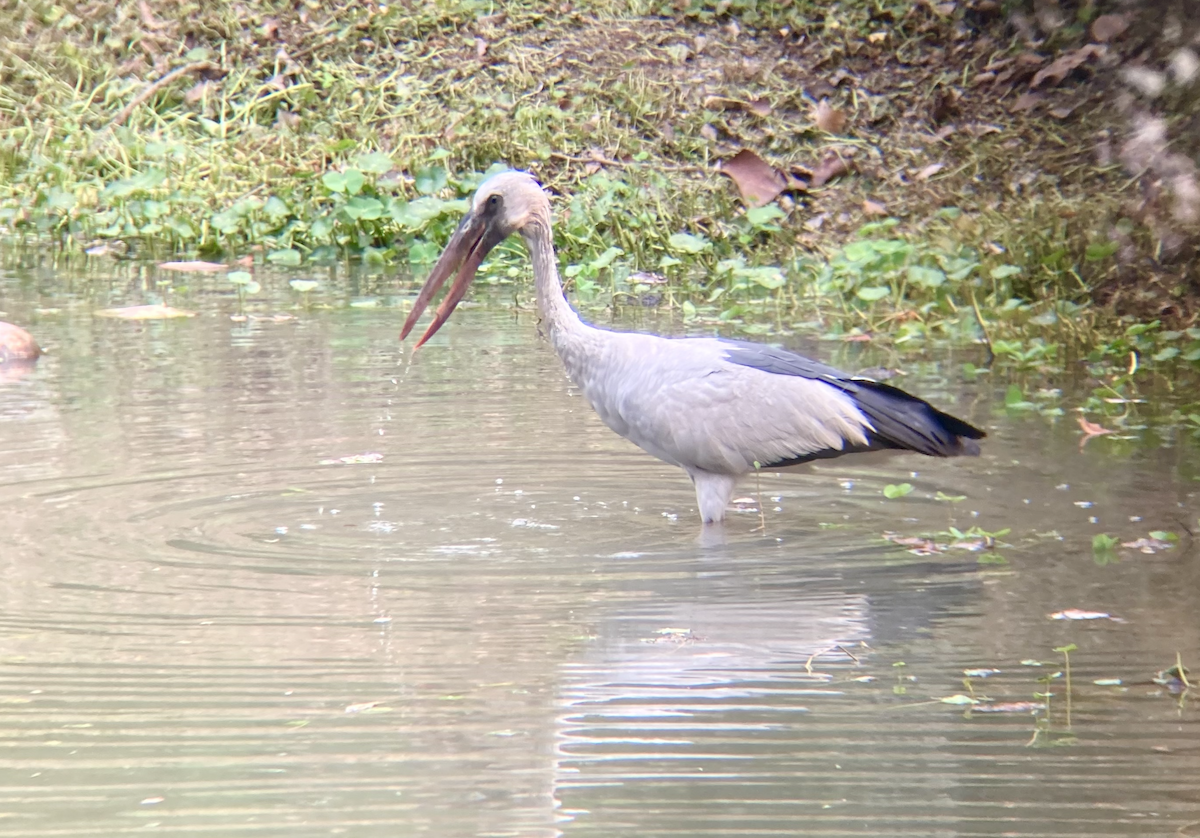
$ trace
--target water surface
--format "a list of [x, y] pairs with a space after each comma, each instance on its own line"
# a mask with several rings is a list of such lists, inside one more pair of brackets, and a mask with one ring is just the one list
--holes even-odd
[[[1187, 531], [1198, 517], [1189, 446], [1122, 450], [1096, 439], [1081, 451], [1071, 422], [1005, 414], [997, 382], [963, 383], [956, 357], [910, 358], [905, 386], [989, 429], [979, 460], [846, 459], [748, 484], [722, 540], [701, 540], [689, 481], [606, 430], [565, 379], [531, 312], [498, 303], [466, 308], [414, 359], [395, 340], [405, 285], [387, 277], [326, 277], [308, 309], [274, 276], [244, 321], [219, 281], [197, 278], [168, 301], [200, 312], [194, 319], [134, 323], [94, 317], [100, 307], [157, 301], [162, 277], [147, 268], [74, 278], [31, 267], [0, 276], [0, 307], [52, 351], [31, 373], [0, 382], [0, 829], [7, 838], [128, 834], [314, 836], [1176, 835], [1200, 834], [1200, 740], [1194, 705], [1150, 681], [1177, 658], [1200, 660], [1200, 573]], [[1012, 529], [997, 551], [914, 554], [881, 534], [928, 535], [950, 528]], [[1036, 700], [1072, 643], [1072, 725], [1066, 726], [1063, 678], [1053, 679], [1050, 713], [983, 713], [940, 700], [974, 692], [979, 707]], [[1185, 536], [1174, 549], [1097, 564], [1090, 541], [1101, 530], [1130, 540], [1162, 528]], [[1109, 613], [1120, 620], [1050, 620], [1066, 608]], [[914, 493], [886, 501], [883, 486], [908, 481]], [[808, 345], [827, 359], [838, 347]]]

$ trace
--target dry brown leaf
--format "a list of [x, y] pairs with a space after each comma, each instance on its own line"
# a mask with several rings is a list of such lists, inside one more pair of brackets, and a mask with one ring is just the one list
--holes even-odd
[[769, 116], [772, 112], [772, 108], [768, 100], [764, 98], [743, 103], [743, 107], [749, 112], [762, 118]]
[[1108, 429], [1098, 424], [1089, 421], [1082, 417], [1078, 417], [1077, 421], [1086, 436], [1096, 436], [1114, 433], [1113, 429]]
[[840, 133], [845, 126], [847, 119], [845, 112], [834, 108], [830, 105], [827, 99], [822, 99], [815, 107], [812, 116], [814, 123], [823, 131], [834, 134]]
[[1091, 33], [1094, 40], [1101, 43], [1107, 43], [1118, 37], [1128, 29], [1129, 21], [1123, 14], [1106, 14], [1098, 17], [1092, 22]]
[[1071, 116], [1074, 110], [1074, 106], [1057, 106], [1059, 107], [1051, 108], [1048, 112], [1049, 114], [1059, 120], [1066, 120]]
[[42, 351], [30, 333], [24, 329], [8, 322], [0, 321], [0, 365], [12, 361], [27, 361], [35, 359], [41, 355]]
[[869, 199], [865, 199], [862, 206], [863, 212], [867, 217], [876, 216], [883, 216], [887, 215], [887, 210], [884, 204]]
[[814, 170], [811, 180], [812, 187], [818, 188], [835, 178], [850, 171], [850, 162], [838, 154], [830, 152]]
[[718, 138], [717, 130], [710, 124], [707, 123], [701, 127], [700, 132], [701, 136], [710, 142], [717, 142]]
[[868, 42], [875, 44], [881, 43], [887, 39], [889, 34], [887, 31], [879, 31], [868, 34], [867, 38]]
[[1144, 554], [1153, 554], [1164, 550], [1171, 549], [1174, 545], [1170, 542], [1151, 537], [1147, 538], [1143, 537], [1130, 542], [1123, 542], [1120, 546], [1130, 549], [1135, 549]]
[[139, 1], [139, 14], [143, 25], [148, 29], [157, 31], [165, 28], [169, 25], [157, 19], [154, 15], [149, 3], [144, 0]]
[[1044, 98], [1041, 94], [1027, 91], [1020, 95], [1016, 101], [1010, 106], [1010, 111], [1015, 113], [1032, 111]]
[[983, 123], [973, 123], [966, 126], [965, 130], [974, 137], [979, 137], [994, 133], [1002, 133], [1002, 128], [996, 125]]
[[809, 181], [807, 178], [795, 176], [794, 170], [791, 172], [785, 172], [784, 175], [786, 182], [785, 190], [793, 192], [806, 192], [809, 187]]
[[185, 93], [184, 100], [186, 104], [192, 105], [202, 100], [212, 90], [217, 86], [211, 81], [205, 80], [196, 84]]
[[96, 312], [97, 316], [129, 320], [150, 320], [192, 317], [196, 316], [196, 312], [179, 309], [163, 305], [143, 305], [108, 309]]
[[1093, 438], [1114, 433], [1114, 430], [1105, 428], [1102, 426], [1091, 422], [1082, 417], [1078, 417], [1077, 420], [1080, 427], [1083, 432], [1079, 447], [1081, 452], [1088, 442]]
[[1105, 54], [1107, 48], [1098, 44], [1088, 44], [1078, 49], [1061, 55], [1049, 65], [1036, 73], [1030, 83], [1030, 90], [1036, 89], [1048, 81], [1052, 84], [1059, 84], [1076, 69], [1082, 66], [1092, 58], [1097, 58]]
[[204, 273], [228, 270], [225, 264], [203, 261], [172, 261], [161, 263], [157, 266], [161, 269], [182, 272], [200, 272]]
[[914, 174], [914, 179], [918, 181], [925, 181], [945, 168], [945, 163], [933, 163], [924, 167]]
[[720, 170], [734, 181], [745, 203], [753, 207], [762, 206], [772, 201], [784, 190], [786, 182], [782, 174], [752, 151], [744, 148], [732, 158], [721, 163]]
[[903, 536], [894, 532], [883, 532], [883, 538], [897, 545], [908, 548], [911, 553], [920, 556], [932, 555], [945, 552], [947, 545], [927, 538], [916, 536]]
[[747, 101], [717, 96], [709, 96], [704, 101], [704, 107], [711, 110], [732, 111], [741, 110], [762, 117], [770, 116], [772, 110], [770, 103], [765, 99], [760, 99]]

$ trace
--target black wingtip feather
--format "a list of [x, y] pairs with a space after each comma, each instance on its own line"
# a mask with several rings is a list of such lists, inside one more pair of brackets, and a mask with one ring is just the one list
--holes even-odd
[[931, 456], [947, 457], [956, 456], [976, 456], [981, 452], [977, 440], [984, 438], [986, 433], [964, 421], [937, 409], [923, 400], [887, 384], [860, 380], [852, 383], [858, 386], [844, 388], [874, 427], [874, 436], [881, 447], [911, 450]]

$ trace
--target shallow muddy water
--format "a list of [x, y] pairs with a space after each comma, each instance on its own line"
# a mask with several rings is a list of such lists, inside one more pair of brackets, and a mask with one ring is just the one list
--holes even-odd
[[[962, 383], [957, 359], [911, 360], [903, 385], [988, 428], [979, 460], [843, 459], [743, 486], [746, 501], [719, 538], [702, 539], [688, 480], [609, 432], [567, 383], [532, 314], [501, 305], [465, 307], [415, 359], [398, 344], [394, 279], [327, 280], [306, 310], [278, 276], [249, 311], [294, 318], [230, 320], [237, 303], [212, 280], [189, 277], [191, 319], [133, 322], [94, 317], [97, 308], [154, 301], [154, 277], [136, 272], [74, 280], [15, 270], [0, 277], [0, 311], [32, 329], [51, 355], [0, 383], [0, 833], [9, 838], [130, 834], [307, 836], [1200, 835], [1200, 733], [1194, 701], [1150, 680], [1177, 660], [1200, 662], [1200, 571], [1187, 530], [1196, 528], [1195, 452], [1188, 447], [1121, 450], [1098, 438], [1081, 450], [1073, 420], [1006, 415], [1001, 382]], [[954, 549], [918, 556], [881, 534], [930, 535], [950, 528], [1012, 529], [995, 551]], [[1091, 537], [1105, 531], [1130, 542], [1155, 529], [1183, 535], [1177, 546], [1148, 554], [1120, 547], [1113, 562], [1094, 559]], [[1061, 669], [1068, 643], [1072, 678], [1070, 726]], [[1050, 715], [1017, 708], [1050, 688]], [[1068, 608], [1117, 618], [1050, 619]], [[884, 485], [912, 483], [908, 497], [885, 499]], [[804, 346], [828, 359], [837, 346]]]

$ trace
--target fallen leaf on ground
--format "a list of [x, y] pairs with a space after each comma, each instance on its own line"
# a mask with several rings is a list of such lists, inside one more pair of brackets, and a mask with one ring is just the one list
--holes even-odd
[[934, 163], [921, 168], [913, 177], [919, 181], [924, 181], [928, 179], [945, 168], [945, 164], [941, 163]]
[[182, 272], [212, 272], [227, 271], [228, 267], [224, 264], [204, 261], [172, 261], [161, 263], [157, 266], [161, 269]]
[[772, 113], [772, 108], [768, 100], [764, 99], [758, 99], [743, 103], [743, 107], [749, 112], [757, 116], [765, 118]]
[[184, 100], [186, 104], [193, 105], [202, 100], [216, 89], [216, 84], [209, 80], [204, 80], [196, 84], [185, 93]]
[[812, 118], [815, 124], [823, 131], [834, 134], [840, 133], [845, 126], [847, 119], [845, 112], [834, 108], [830, 105], [827, 99], [822, 99], [813, 110]]
[[1092, 22], [1091, 33], [1094, 40], [1101, 43], [1107, 43], [1125, 32], [1129, 25], [1129, 21], [1123, 14], [1106, 14], [1098, 17]]
[[840, 155], [830, 152], [813, 171], [811, 182], [812, 187], [818, 188], [835, 178], [850, 171], [850, 163]]
[[1030, 83], [1030, 90], [1036, 89], [1046, 82], [1053, 84], [1059, 84], [1076, 69], [1082, 66], [1092, 58], [1103, 56], [1107, 50], [1104, 46], [1097, 44], [1087, 44], [1079, 49], [1063, 54], [1049, 65], [1036, 73]]
[[862, 207], [864, 215], [871, 216], [882, 216], [887, 215], [887, 210], [884, 204], [868, 199], [864, 199]]
[[785, 189], [785, 179], [780, 172], [752, 151], [743, 149], [732, 158], [720, 164], [720, 171], [730, 177], [738, 188], [745, 203], [752, 207], [764, 206], [776, 198]]
[[1040, 94], [1027, 91], [1020, 95], [1010, 108], [1011, 112], [1018, 113], [1031, 111], [1041, 103], [1044, 97]]
[[96, 316], [130, 320], [150, 320], [195, 317], [197, 312], [179, 309], [163, 305], [142, 305], [101, 310], [96, 312]]
[[1090, 611], [1079, 609], [1065, 609], [1065, 610], [1048, 615], [1051, 620], [1094, 620], [1105, 619], [1117, 622], [1123, 622], [1125, 621], [1106, 612]]
[[972, 123], [965, 127], [966, 132], [976, 137], [979, 137], [994, 133], [1002, 133], [1002, 127], [993, 124], [979, 123]]
[[704, 101], [704, 107], [708, 109], [730, 111], [741, 110], [763, 118], [770, 115], [772, 111], [770, 103], [765, 99], [760, 99], [747, 101], [717, 96], [709, 96]]

